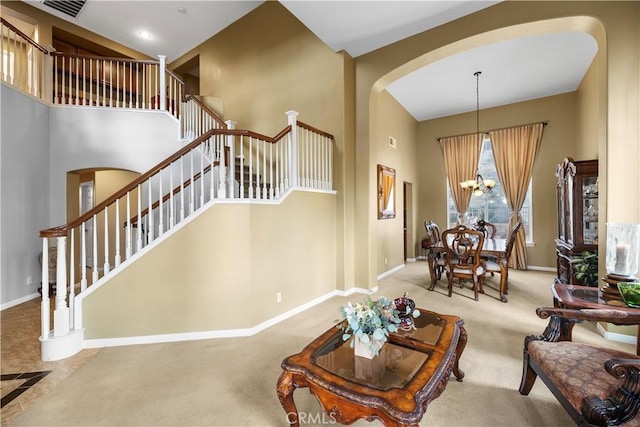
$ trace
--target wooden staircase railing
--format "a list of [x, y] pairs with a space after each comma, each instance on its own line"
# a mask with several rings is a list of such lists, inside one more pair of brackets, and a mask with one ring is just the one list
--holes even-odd
[[[51, 238], [55, 239], [57, 248], [55, 309], [53, 330], [50, 324], [50, 296], [47, 286], [42, 289], [42, 336], [43, 360], [55, 360], [78, 352], [81, 347], [65, 344], [70, 336], [82, 335], [82, 321], [81, 310], [76, 310], [76, 284], [81, 292], [105, 280], [122, 265], [151, 245], [199, 210], [220, 199], [249, 200], [279, 200], [291, 188], [322, 190], [332, 190], [331, 167], [333, 136], [296, 120], [297, 113], [291, 110], [287, 113], [289, 125], [272, 138], [252, 131], [223, 128], [213, 128], [197, 138], [77, 219], [67, 224], [41, 231], [43, 253], [47, 253]], [[43, 269], [43, 283], [48, 283], [48, 269]], [[247, 169], [247, 175], [236, 173], [236, 164], [238, 171]], [[92, 236], [87, 236], [87, 229], [92, 229]], [[87, 259], [93, 260], [93, 265], [87, 265]]]

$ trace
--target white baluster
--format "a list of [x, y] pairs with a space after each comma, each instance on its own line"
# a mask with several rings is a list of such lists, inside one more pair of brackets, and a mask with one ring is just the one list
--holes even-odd
[[159, 67], [159, 83], [160, 109], [165, 111], [166, 107], [166, 59], [166, 55], [158, 55], [159, 61], [160, 62]]
[[73, 250], [75, 239], [74, 240], [75, 233], [75, 229], [71, 229], [70, 239], [72, 250], [70, 250], [70, 259], [69, 264], [70, 268], [69, 273], [70, 280], [69, 281], [69, 320], [70, 328], [74, 330], [74, 318], [75, 296], [75, 250]]
[[151, 178], [149, 178], [148, 183], [148, 215], [149, 219], [148, 232], [148, 240], [147, 238], [148, 244], [154, 240], [154, 215], [153, 210], [152, 195]]
[[93, 242], [93, 254], [92, 259], [93, 263], [92, 268], [92, 285], [97, 281], [99, 277], [99, 273], [97, 265], [98, 265], [98, 259], [97, 242], [98, 238], [97, 231], [98, 226], [97, 219], [97, 215], [92, 216]]
[[131, 229], [131, 220], [130, 197], [130, 192], [126, 192], [126, 223], [125, 254], [125, 259], [129, 259], [132, 255]]
[[194, 193], [194, 186], [195, 182], [194, 175], [194, 160], [195, 150], [191, 150], [189, 158], [190, 158], [190, 174], [189, 197], [189, 215], [193, 214], [195, 208], [194, 203], [195, 194]]
[[[69, 332], [69, 309], [66, 304], [67, 292], [66, 253], [66, 237], [57, 237], [56, 287], [56, 291], [54, 315], [54, 337], [67, 335]], [[43, 287], [48, 286], [48, 283], [43, 283]], [[47, 262], [48, 264], [48, 255]]]
[[108, 211], [108, 207], [105, 207], [104, 214], [104, 234], [103, 232], [104, 238], [104, 267], [103, 276], [109, 273], [110, 269], [109, 256], [109, 236]]
[[159, 225], [158, 236], [162, 235], [164, 230], [163, 215], [163, 203], [162, 182], [162, 178], [161, 171], [158, 175], [159, 179], [159, 207], [158, 205], [159, 213]]
[[[169, 168], [169, 227], [172, 228], [176, 223], [175, 214], [175, 210], [173, 204], [173, 163]], [[180, 181], [182, 181], [182, 177], [179, 177]]]
[[86, 271], [87, 267], [86, 260], [87, 255], [86, 244], [86, 223], [84, 220], [81, 225], [81, 284], [81, 291], [85, 290], [87, 286], [87, 280]]
[[50, 332], [50, 310], [49, 287], [48, 243], [48, 238], [44, 236], [43, 240], [42, 255], [42, 285], [41, 290], [42, 294], [41, 307], [41, 339], [44, 340], [48, 339]]
[[[184, 156], [181, 156], [179, 160], [180, 164], [180, 174], [179, 178], [180, 182], [180, 219], [183, 220], [184, 218], [184, 211], [185, 213], [184, 207], [185, 203], [184, 202], [184, 171], [183, 173]], [[169, 188], [171, 202], [170, 204], [172, 211], [171, 217], [173, 218], [173, 205], [174, 207], [173, 198], [173, 190], [174, 186], [173, 181], [171, 178], [170, 190]], [[174, 223], [172, 220], [171, 227], [173, 227]]]
[[274, 198], [274, 173], [273, 175], [274, 169], [273, 148], [273, 143], [269, 143], [270, 161], [270, 169], [269, 167], [270, 175], [270, 183], [269, 194], [269, 198], [272, 199]]
[[142, 249], [143, 245], [142, 234], [143, 230], [142, 211], [141, 207], [142, 203], [142, 186], [138, 183], [137, 190], [137, 226], [138, 224], [137, 231], [137, 250], [138, 252]]
[[[205, 187], [204, 182], [205, 184], [204, 167], [204, 157], [201, 153], [199, 157], [200, 161], [200, 176], [199, 180], [200, 186], [200, 207], [202, 207], [205, 203]], [[202, 151], [199, 152], [202, 153]]]
[[115, 263], [115, 267], [117, 267], [121, 264], [120, 235], [120, 231], [121, 223], [119, 210], [119, 199], [116, 199], [115, 204], [115, 244], [114, 242], [115, 248], [115, 257], [114, 261]]
[[288, 123], [291, 127], [291, 135], [289, 141], [289, 177], [291, 186], [298, 186], [298, 159], [297, 136], [297, 118], [298, 112], [291, 110], [285, 113], [288, 118]]

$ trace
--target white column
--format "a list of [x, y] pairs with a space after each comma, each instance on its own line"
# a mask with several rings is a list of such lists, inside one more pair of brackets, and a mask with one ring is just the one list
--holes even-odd
[[166, 84], [166, 55], [158, 55], [160, 64], [159, 77], [159, 82], [160, 110], [166, 110], [166, 94], [167, 96], [166, 89], [167, 89]]
[[48, 338], [50, 331], [50, 310], [49, 287], [48, 251], [48, 237], [43, 237], [42, 258], [42, 282], [41, 321], [41, 339], [44, 340]]
[[299, 113], [293, 110], [285, 112], [288, 118], [288, 123], [291, 127], [291, 137], [289, 140], [289, 170], [290, 186], [294, 187], [298, 185], [298, 161], [297, 138], [297, 116]]
[[[54, 335], [55, 337], [68, 335], [69, 331], [69, 309], [66, 303], [67, 294], [66, 255], [66, 237], [57, 237], [56, 289], [54, 316]], [[48, 286], [48, 283], [43, 283], [43, 286]]]

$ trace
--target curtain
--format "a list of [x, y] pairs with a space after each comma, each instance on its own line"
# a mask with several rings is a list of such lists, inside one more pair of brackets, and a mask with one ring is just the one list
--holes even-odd
[[458, 213], [458, 224], [466, 223], [466, 214], [472, 195], [471, 191], [463, 189], [458, 183], [476, 178], [477, 174], [477, 170], [482, 144], [482, 134], [470, 134], [468, 135], [440, 138], [440, 143], [443, 153], [445, 168], [455, 206]]
[[[507, 230], [511, 230], [518, 221], [522, 222], [521, 211], [531, 179], [533, 168], [540, 144], [544, 127], [543, 122], [519, 127], [498, 130], [489, 132], [498, 177], [503, 188], [510, 214]], [[509, 268], [527, 269], [526, 243], [524, 227], [521, 227], [518, 233], [509, 263]]]

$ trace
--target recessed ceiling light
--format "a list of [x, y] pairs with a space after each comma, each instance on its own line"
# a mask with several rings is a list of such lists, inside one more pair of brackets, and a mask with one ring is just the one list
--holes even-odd
[[185, 7], [179, 7], [178, 6], [177, 11], [182, 14], [186, 14], [187, 10]]
[[139, 37], [145, 40], [150, 40], [152, 37], [151, 33], [150, 33], [147, 31], [141, 30], [143, 31], [139, 31], [138, 36], [139, 34]]

